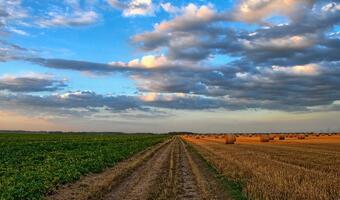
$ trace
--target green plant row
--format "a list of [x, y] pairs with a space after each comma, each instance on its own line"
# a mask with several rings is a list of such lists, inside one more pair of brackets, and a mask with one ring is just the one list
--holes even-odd
[[42, 199], [44, 195], [54, 190], [58, 185], [73, 182], [77, 180], [83, 175], [93, 172], [101, 172], [104, 168], [113, 166], [118, 162], [129, 157], [134, 154], [145, 149], [150, 146], [165, 140], [168, 136], [158, 135], [111, 135], [89, 134], [85, 135], [69, 134], [0, 134], [0, 200], [23, 199]]

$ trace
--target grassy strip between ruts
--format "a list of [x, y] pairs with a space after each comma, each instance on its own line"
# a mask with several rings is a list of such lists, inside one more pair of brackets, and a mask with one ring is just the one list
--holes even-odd
[[25, 199], [42, 199], [44, 195], [54, 190], [58, 185], [73, 182], [77, 180], [83, 175], [94, 172], [101, 172], [104, 168], [113, 166], [118, 162], [131, 156], [136, 153], [165, 140], [169, 136], [143, 135], [105, 135], [95, 134], [91, 135], [69, 134], [0, 134], [0, 200]]
[[215, 176], [219, 181], [230, 197], [236, 200], [247, 200], [246, 196], [244, 195], [242, 191], [243, 185], [241, 182], [234, 181], [230, 179], [222, 174], [209, 162], [198, 152], [198, 150], [193, 147], [193, 145], [184, 140], [183, 141], [188, 144], [189, 150], [196, 154], [197, 155], [207, 164], [208, 168]]

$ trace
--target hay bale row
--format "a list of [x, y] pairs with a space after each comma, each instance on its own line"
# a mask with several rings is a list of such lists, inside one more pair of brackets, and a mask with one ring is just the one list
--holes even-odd
[[225, 144], [234, 144], [236, 141], [236, 136], [231, 134], [229, 134], [225, 136]]
[[301, 139], [305, 139], [305, 135], [304, 134], [300, 134], [300, 136], [299, 134], [297, 138], [301, 140]]
[[260, 142], [269, 142], [270, 138], [269, 135], [266, 135], [264, 134], [259, 136]]
[[279, 140], [285, 140], [285, 136], [282, 134], [280, 135], [279, 136]]

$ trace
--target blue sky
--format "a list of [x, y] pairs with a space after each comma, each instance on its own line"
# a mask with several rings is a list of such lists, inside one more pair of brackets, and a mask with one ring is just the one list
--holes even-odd
[[[235, 131], [286, 131], [339, 130], [338, 122], [340, 103], [340, 69], [339, 34], [340, 5], [335, 1], [288, 0], [284, 1], [274, 0], [204, 1], [126, 0], [64, 0], [60, 1], [0, 0], [0, 129], [59, 130], [126, 131], [149, 131], [160, 132], [176, 130], [220, 132]], [[193, 127], [194, 123], [203, 125]]]

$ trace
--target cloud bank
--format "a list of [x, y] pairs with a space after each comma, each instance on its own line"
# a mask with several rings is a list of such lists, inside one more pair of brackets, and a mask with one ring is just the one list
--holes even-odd
[[[73, 90], [66, 92], [59, 92], [67, 87], [66, 82], [49, 77], [28, 77], [6, 76], [0, 77], [0, 88], [1, 92], [0, 105], [9, 108], [30, 108], [34, 110], [39, 107], [45, 112], [49, 110], [59, 113], [90, 115], [101, 112], [122, 113], [132, 110], [152, 112], [158, 109], [181, 110], [214, 110], [218, 109], [233, 110], [246, 110], [253, 109], [276, 110], [291, 112], [314, 112], [324, 110], [338, 111], [339, 107], [340, 93], [340, 39], [338, 31], [340, 22], [340, 6], [337, 2], [305, 0], [298, 1], [288, 0], [282, 1], [270, 0], [242, 0], [229, 10], [220, 10], [213, 5], [198, 5], [191, 3], [181, 8], [164, 2], [159, 6], [169, 15], [169, 19], [163, 20], [155, 24], [152, 29], [132, 36], [131, 41], [145, 56], [125, 61], [113, 61], [105, 63], [69, 59], [51, 58], [30, 55], [29, 50], [1, 39], [0, 62], [18, 60], [52, 69], [85, 72], [110, 76], [116, 72], [133, 80], [138, 91], [136, 94], [120, 95], [99, 94], [94, 91]], [[49, 13], [48, 18], [39, 21], [39, 25], [44, 28], [64, 26], [81, 26], [96, 23], [100, 17], [94, 10], [83, 8], [78, 3], [70, 5], [75, 12], [66, 15], [58, 12]], [[155, 2], [148, 0], [134, 0], [128, 1], [108, 0], [110, 6], [122, 11], [124, 17], [153, 15], [156, 11]], [[0, 26], [7, 26], [14, 16], [7, 10], [0, 10]], [[39, 96], [26, 92], [56, 92]], [[275, 23], [274, 17], [278, 17], [285, 22]], [[220, 58], [226, 59], [222, 64], [215, 62]], [[25, 18], [23, 13], [18, 19]]]

